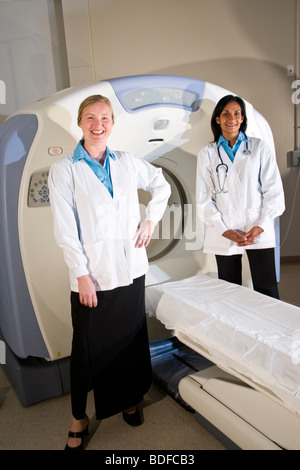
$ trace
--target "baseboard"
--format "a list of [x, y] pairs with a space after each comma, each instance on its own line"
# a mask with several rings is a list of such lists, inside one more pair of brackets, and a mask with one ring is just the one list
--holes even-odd
[[284, 256], [280, 258], [280, 264], [300, 264], [300, 256]]

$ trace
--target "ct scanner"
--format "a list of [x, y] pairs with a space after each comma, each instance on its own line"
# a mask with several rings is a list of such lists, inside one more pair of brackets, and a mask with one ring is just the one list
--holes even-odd
[[[74, 149], [82, 134], [76, 123], [78, 106], [85, 97], [94, 94], [103, 94], [111, 100], [116, 120], [109, 144], [112, 149], [126, 150], [163, 168], [166, 179], [171, 184], [172, 192], [167, 210], [148, 248], [150, 267], [147, 277], [147, 287], [163, 285], [169, 281], [177, 282], [200, 273], [214, 276], [216, 270], [214, 259], [201, 251], [204, 230], [195, 214], [195, 188], [196, 158], [199, 150], [211, 140], [210, 117], [217, 101], [229, 91], [207, 82], [183, 77], [154, 75], [116, 78], [64, 90], [24, 108], [7, 119], [0, 127], [0, 205], [1, 255], [0, 276], [1, 280], [0, 303], [0, 337], [6, 344], [6, 371], [23, 405], [28, 405], [69, 391], [69, 360], [72, 331], [70, 317], [68, 274], [61, 251], [54, 241], [47, 182], [48, 169], [54, 161]], [[247, 102], [248, 134], [262, 138], [274, 149], [273, 137], [267, 121]], [[149, 195], [140, 192], [141, 213]]]

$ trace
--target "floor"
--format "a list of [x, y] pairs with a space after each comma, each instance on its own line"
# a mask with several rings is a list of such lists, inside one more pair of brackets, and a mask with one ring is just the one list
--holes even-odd
[[[194, 414], [187, 411], [177, 402], [153, 384], [141, 405], [144, 422], [142, 426], [135, 428], [128, 426], [123, 420], [120, 414], [102, 421], [96, 421], [94, 415], [92, 394], [89, 398], [88, 413], [91, 419], [90, 432], [87, 444], [86, 450], [222, 450], [226, 450], [226, 446], [207, 430], [196, 418]], [[24, 408], [20, 403], [15, 393], [1, 368], [0, 369], [0, 450], [59, 450], [64, 448], [70, 419], [70, 396], [66, 395], [55, 398]], [[300, 266], [295, 264], [281, 266], [281, 281], [279, 287], [282, 300], [300, 307]], [[167, 333], [156, 321], [150, 320], [149, 325], [150, 339], [156, 339]]]

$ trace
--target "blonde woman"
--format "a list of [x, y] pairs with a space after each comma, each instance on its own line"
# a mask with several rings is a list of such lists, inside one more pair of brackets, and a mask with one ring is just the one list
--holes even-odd
[[[170, 194], [170, 188], [161, 171], [148, 163], [125, 152], [109, 150], [107, 141], [112, 131], [114, 123], [113, 109], [109, 100], [101, 95], [93, 95], [82, 101], [78, 111], [78, 123], [83, 133], [83, 138], [72, 153], [58, 160], [52, 165], [49, 176], [49, 185], [56, 240], [63, 252], [70, 276], [73, 337], [71, 359], [71, 400], [73, 417], [66, 450], [82, 449], [84, 436], [88, 429], [89, 419], [86, 414], [86, 403], [88, 390], [93, 389], [97, 420], [122, 412], [125, 421], [133, 426], [141, 424], [141, 419], [137, 406], [150, 386], [152, 378], [144, 300], [144, 280], [148, 267], [146, 249], [150, 241], [155, 225], [162, 217]], [[140, 222], [138, 188], [150, 191], [152, 196], [146, 211], [146, 221]]]

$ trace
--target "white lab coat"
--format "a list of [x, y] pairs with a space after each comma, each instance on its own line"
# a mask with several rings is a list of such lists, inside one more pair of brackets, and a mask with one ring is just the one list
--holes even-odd
[[148, 262], [145, 248], [136, 248], [133, 238], [140, 222], [140, 211], [137, 188], [141, 188], [151, 193], [152, 198], [147, 207], [146, 218], [156, 224], [161, 218], [165, 210], [170, 193], [170, 187], [164, 178], [162, 171], [145, 161], [138, 159], [127, 153], [115, 151], [116, 160], [110, 159], [110, 165], [113, 188], [113, 199], [103, 184], [99, 180], [83, 159], [73, 163], [73, 154], [68, 155], [56, 161], [51, 167], [49, 174], [49, 184], [50, 200], [54, 223], [54, 232], [57, 243], [63, 250], [65, 260], [69, 269], [71, 290], [78, 292], [78, 277], [89, 274], [94, 282], [96, 290], [110, 290], [116, 287], [128, 285], [132, 283], [134, 279], [145, 274], [148, 269]]
[[[200, 151], [198, 156], [197, 173], [197, 207], [199, 216], [206, 226], [206, 231], [204, 245], [204, 252], [222, 255], [242, 254], [247, 249], [254, 249], [275, 247], [275, 238], [274, 219], [282, 214], [285, 208], [283, 188], [275, 157], [265, 142], [257, 138], [248, 138], [250, 154], [244, 153], [246, 143], [242, 142], [233, 162], [232, 162], [221, 145], [220, 151], [223, 162], [228, 166], [227, 178], [225, 180], [224, 192], [218, 192], [220, 188], [216, 168], [220, 162], [216, 144], [210, 144]], [[247, 232], [254, 226], [260, 226], [264, 231], [258, 238], [255, 244], [244, 247], [239, 247], [233, 242], [223, 237], [222, 234], [229, 229], [240, 230]]]

